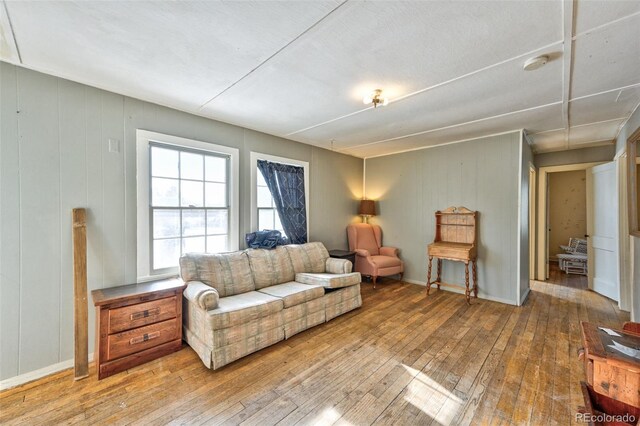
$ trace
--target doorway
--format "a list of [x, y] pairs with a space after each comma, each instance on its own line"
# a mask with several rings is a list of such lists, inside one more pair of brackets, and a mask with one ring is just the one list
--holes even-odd
[[586, 241], [587, 231], [587, 174], [585, 169], [579, 170], [557, 171], [548, 174], [547, 197], [547, 226], [548, 243], [547, 262], [549, 266], [548, 282], [569, 287], [584, 289], [588, 288], [587, 271]]

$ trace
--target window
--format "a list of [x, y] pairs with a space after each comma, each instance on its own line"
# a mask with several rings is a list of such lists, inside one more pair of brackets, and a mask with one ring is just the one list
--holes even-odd
[[174, 275], [178, 272], [178, 262], [181, 255], [188, 252], [203, 252], [216, 253], [238, 249], [237, 210], [237, 149], [138, 130], [138, 280]]
[[257, 166], [258, 160], [265, 160], [284, 164], [288, 164], [304, 168], [304, 179], [305, 191], [307, 222], [307, 235], [309, 235], [308, 231], [309, 217], [309, 163], [307, 162], [253, 152], [250, 153], [251, 186], [252, 190], [251, 197], [251, 230], [275, 229], [280, 231], [285, 235], [282, 225], [271, 194], [263, 177]]
[[280, 231], [284, 237], [286, 236], [279, 217], [273, 198], [261, 172], [258, 170], [256, 171], [257, 181], [257, 230], [271, 229]]

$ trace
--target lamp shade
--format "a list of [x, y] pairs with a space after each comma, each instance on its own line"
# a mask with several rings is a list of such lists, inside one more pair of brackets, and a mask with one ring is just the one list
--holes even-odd
[[366, 216], [374, 216], [376, 215], [375, 204], [374, 200], [361, 200], [358, 212], [359, 215]]

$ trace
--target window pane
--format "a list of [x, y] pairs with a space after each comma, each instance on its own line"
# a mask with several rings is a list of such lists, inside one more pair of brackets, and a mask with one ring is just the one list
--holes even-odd
[[226, 184], [220, 183], [211, 183], [207, 182], [205, 185], [205, 191], [206, 207], [227, 207], [226, 194]]
[[281, 231], [282, 235], [285, 236], [285, 233], [280, 220], [279, 215], [277, 212], [277, 210], [274, 210], [274, 229]]
[[200, 154], [196, 154], [187, 152], [181, 152], [180, 163], [180, 173], [182, 179], [186, 179], [203, 180], [203, 164], [204, 156]]
[[180, 244], [179, 246], [180, 239], [168, 239], [164, 240], [154, 240], [153, 245], [153, 268], [157, 270], [166, 268], [175, 267], [178, 265], [180, 254]]
[[153, 238], [180, 237], [180, 210], [153, 210]]
[[207, 210], [207, 234], [228, 234], [228, 210]]
[[226, 182], [226, 174], [227, 160], [226, 158], [205, 156], [205, 180], [209, 181], [222, 182]]
[[257, 173], [257, 185], [260, 186], [267, 186], [267, 184], [261, 171], [258, 168]]
[[183, 236], [205, 235], [205, 210], [183, 210], [182, 217], [182, 232]]
[[268, 188], [259, 186], [257, 188], [257, 207], [264, 207], [268, 208], [273, 207], [271, 194]]
[[155, 147], [151, 147], [151, 152], [152, 176], [163, 177], [178, 178], [179, 169], [178, 165], [179, 161], [179, 152], [172, 150]]
[[211, 236], [207, 237], [207, 253], [215, 253], [224, 252], [228, 251], [227, 244], [227, 238], [226, 234], [221, 236]]
[[181, 185], [181, 205], [184, 207], [203, 207], [203, 182], [184, 181], [180, 181]]
[[172, 179], [156, 178], [152, 178], [152, 206], [173, 207], [179, 206], [178, 197], [178, 180]]
[[274, 229], [274, 209], [259, 209], [258, 212], [258, 230]]
[[182, 253], [205, 253], [205, 237], [191, 237], [189, 238], [183, 238], [182, 243]]

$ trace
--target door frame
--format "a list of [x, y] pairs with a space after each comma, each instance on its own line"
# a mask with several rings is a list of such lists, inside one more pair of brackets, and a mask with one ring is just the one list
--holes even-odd
[[549, 274], [548, 251], [549, 253], [548, 240], [548, 174], [552, 173], [569, 171], [586, 170], [594, 166], [606, 163], [607, 162], [591, 162], [589, 163], [584, 163], [554, 166], [541, 167], [538, 169], [537, 206], [537, 236], [536, 241], [537, 245], [536, 254], [536, 269], [535, 279], [542, 281], [547, 281]]
[[529, 279], [534, 281], [536, 274], [536, 237], [537, 215], [536, 203], [537, 197], [537, 169], [531, 162], [529, 165], [529, 258]]

